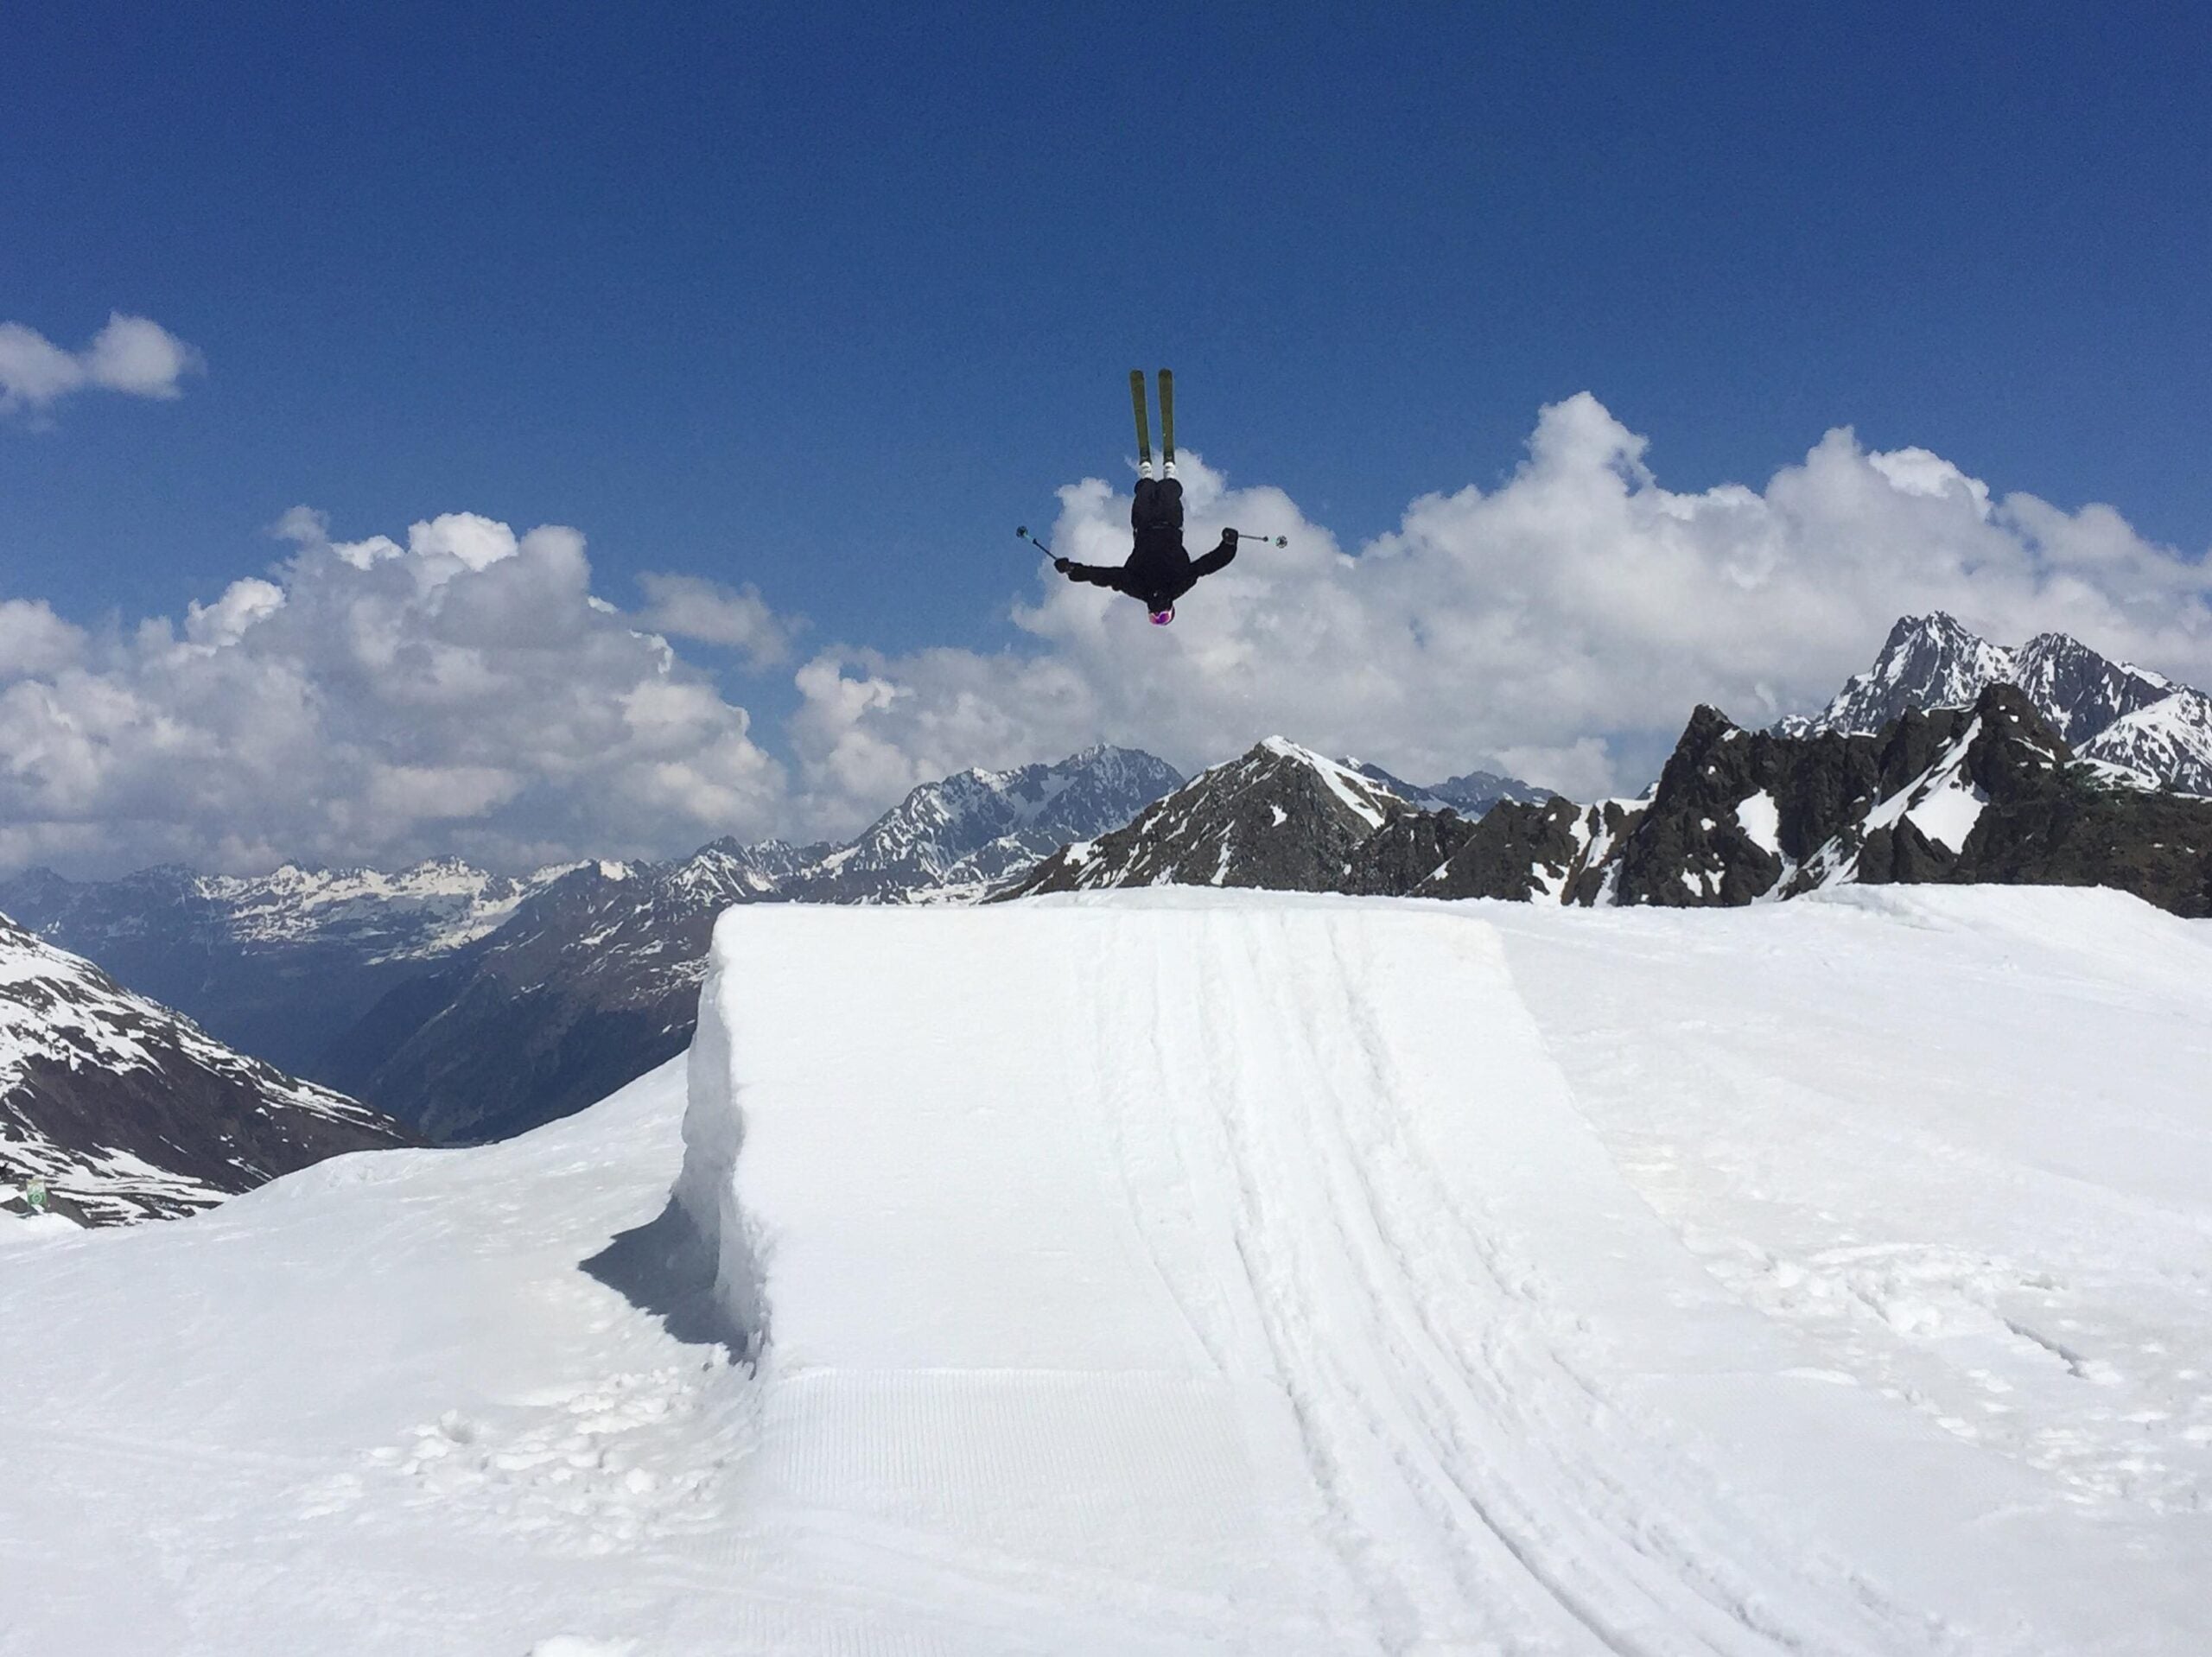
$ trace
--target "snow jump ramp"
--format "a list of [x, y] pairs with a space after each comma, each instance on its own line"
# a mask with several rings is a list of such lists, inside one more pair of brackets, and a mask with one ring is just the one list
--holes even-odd
[[2062, 1565], [2039, 1574], [2047, 1604], [2022, 1607], [2017, 1576], [1974, 1567], [2045, 1504], [1940, 1432], [1828, 1374], [1701, 1267], [1613, 1167], [1517, 992], [1500, 936], [1480, 907], [1176, 891], [935, 911], [742, 907], [720, 923], [692, 1057], [678, 1206], [719, 1263], [715, 1292], [732, 1327], [759, 1347], [759, 1442], [743, 1467], [748, 1573], [782, 1584], [837, 1650], [1824, 1654], [2108, 1648], [2109, 1629], [2065, 1632], [2074, 1597]]

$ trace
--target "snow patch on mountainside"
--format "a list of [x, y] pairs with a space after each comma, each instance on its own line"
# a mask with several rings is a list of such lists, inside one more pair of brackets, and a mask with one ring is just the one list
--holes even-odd
[[1779, 836], [1780, 809], [1770, 793], [1762, 789], [1736, 804], [1734, 812], [1738, 823], [1753, 843], [1771, 855], [1782, 857]]
[[393, 957], [408, 958], [447, 954], [494, 930], [525, 898], [577, 865], [552, 866], [518, 879], [495, 876], [454, 858], [424, 862], [391, 874], [366, 869], [321, 871], [286, 864], [267, 875], [253, 877], [197, 876], [195, 888], [226, 913], [233, 936], [241, 943], [302, 943], [337, 934], [358, 937], [386, 935]]
[[91, 1224], [194, 1212], [322, 1154], [393, 1142], [399, 1137], [382, 1116], [352, 1100], [293, 1077], [221, 1044], [174, 1013], [124, 989], [93, 966], [0, 917], [0, 1178], [19, 1186], [33, 1178], [44, 1182], [56, 1207]]
[[1269, 753], [1304, 765], [1312, 771], [1347, 809], [1373, 828], [1380, 827], [1386, 814], [1376, 798], [1376, 784], [1372, 779], [1352, 768], [1277, 735], [1266, 739], [1261, 746]]
[[2184, 687], [2158, 701], [2118, 719], [2081, 748], [2082, 757], [2165, 782], [2184, 793], [2212, 797], [2212, 697]]

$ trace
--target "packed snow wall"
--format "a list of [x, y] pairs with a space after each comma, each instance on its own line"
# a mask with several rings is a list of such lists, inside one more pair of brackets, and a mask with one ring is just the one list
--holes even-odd
[[675, 1251], [692, 1260], [694, 1273], [713, 1272], [710, 1293], [727, 1337], [740, 1355], [756, 1362], [767, 1337], [767, 1312], [758, 1240], [738, 1203], [734, 1174], [747, 1134], [742, 1088], [732, 1055], [746, 956], [733, 920], [745, 911], [733, 909], [719, 923], [701, 992], [700, 1013], [690, 1052], [682, 1167], [672, 1191], [670, 1221], [683, 1234]]
[[2096, 1597], [2042, 1523], [2035, 1476], [1858, 1387], [1715, 1278], [1622, 1175], [1526, 1000], [1503, 931], [1522, 915], [1484, 906], [1184, 889], [1079, 895], [965, 911], [747, 905], [720, 921], [694, 1051], [678, 1209], [713, 1256], [719, 1317], [753, 1355], [760, 1438], [741, 1476], [755, 1522], [782, 1514], [936, 1564], [912, 1588], [950, 1622], [1031, 1596], [1053, 1626], [1021, 1648], [1147, 1650], [1168, 1627], [1211, 1649], [1484, 1648], [1623, 1654], [1996, 1651], [1957, 1630], [2005, 1627], [2024, 1588], [1974, 1568], [1983, 1552], [2037, 1557], [2040, 1621], [2062, 1628]]

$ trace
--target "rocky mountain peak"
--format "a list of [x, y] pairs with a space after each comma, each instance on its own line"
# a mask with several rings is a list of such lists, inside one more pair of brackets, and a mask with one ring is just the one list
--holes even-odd
[[2047, 631], [2013, 650], [1985, 641], [1945, 613], [1899, 619], [1872, 670], [1853, 677], [1824, 711], [1811, 718], [1788, 718], [1773, 727], [1779, 735], [1805, 735], [1821, 732], [1876, 734], [1907, 711], [1972, 707], [1989, 684], [2008, 682], [2019, 687], [2043, 721], [2084, 757], [2187, 792], [2212, 794], [2212, 699], [2152, 671], [2109, 659], [2067, 633]]
[[1970, 705], [1986, 683], [2010, 677], [2013, 670], [2012, 653], [1980, 638], [1947, 613], [1937, 611], [1924, 616], [1903, 616], [1894, 625], [1872, 670], [1853, 677], [1824, 711], [1808, 721], [1793, 721], [1785, 733], [1807, 734], [1821, 731], [1877, 732], [1909, 709]]
[[1371, 841], [1395, 820], [1423, 815], [1395, 790], [1366, 773], [1277, 735], [1261, 741], [1238, 759], [1210, 769], [1153, 804], [1127, 825], [1101, 836], [1067, 846], [1039, 864], [1001, 895], [1160, 884], [1181, 884], [1332, 891], [1357, 889]]
[[2077, 746], [2094, 739], [2116, 721], [2167, 697], [2176, 688], [2171, 681], [2129, 664], [2113, 662], [2066, 633], [2047, 632], [2034, 637], [2015, 652], [2010, 676], [2062, 737]]

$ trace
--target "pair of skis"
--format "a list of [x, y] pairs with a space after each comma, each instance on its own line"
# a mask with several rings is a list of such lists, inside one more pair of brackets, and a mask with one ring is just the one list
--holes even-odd
[[[1132, 370], [1129, 376], [1134, 416], [1140, 454], [1140, 475], [1149, 479], [1154, 474], [1147, 390], [1143, 370]], [[1163, 368], [1156, 374], [1161, 427], [1163, 476], [1173, 476], [1175, 459], [1173, 371]], [[1053, 556], [1051, 547], [1031, 534], [1026, 525], [1017, 527], [1017, 536], [1050, 556]], [[1243, 537], [1262, 545], [1287, 546], [1287, 537], [1280, 535], [1272, 537], [1254, 535]]]
[[[1152, 456], [1145, 380], [1142, 370], [1132, 370], [1128, 375], [1140, 456], [1140, 476], [1152, 477]], [[1163, 475], [1173, 477], [1175, 461], [1173, 372], [1164, 368], [1158, 371], [1157, 380], [1163, 445]]]

